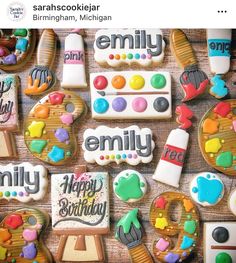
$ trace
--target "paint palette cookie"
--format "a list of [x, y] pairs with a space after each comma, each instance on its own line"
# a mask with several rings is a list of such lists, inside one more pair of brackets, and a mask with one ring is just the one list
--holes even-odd
[[86, 106], [84, 102], [80, 97], [69, 91], [56, 91], [50, 93], [41, 99], [30, 111], [24, 125], [24, 136], [25, 142], [30, 152], [39, 159], [53, 165], [61, 165], [66, 163], [76, 154], [77, 148], [77, 142], [76, 135], [74, 131], [74, 127], [76, 120], [86, 113]]
[[236, 189], [234, 189], [231, 193], [228, 199], [228, 206], [231, 212], [236, 216]]
[[147, 191], [147, 183], [143, 175], [142, 175], [138, 172], [137, 171], [128, 169], [121, 172], [116, 176], [113, 182], [113, 188], [114, 192], [119, 199], [125, 202], [136, 202], [143, 198]]
[[172, 114], [171, 105], [171, 77], [168, 72], [146, 71], [121, 71], [123, 72], [114, 71], [112, 72], [108, 72], [90, 73], [90, 80], [91, 100], [92, 108], [92, 117], [96, 119], [159, 119], [170, 118]]
[[220, 202], [224, 195], [224, 185], [222, 181], [218, 175], [213, 173], [208, 172], [204, 172], [196, 175], [190, 184], [190, 193], [193, 200], [199, 204], [203, 206], [213, 206]]
[[28, 262], [37, 263], [49, 263], [53, 262], [52, 258], [49, 251], [45, 246], [42, 237], [48, 225], [49, 221], [49, 216], [41, 211], [37, 209], [29, 208], [23, 208], [10, 213], [4, 218], [0, 224], [0, 262], [15, 262], [24, 263]]
[[41, 200], [45, 196], [47, 189], [48, 183], [47, 174], [47, 170], [44, 166], [40, 165], [33, 166], [31, 163], [25, 162], [20, 164], [16, 164], [0, 165], [0, 200], [5, 199], [9, 201], [13, 199], [17, 200], [21, 202], [28, 202], [31, 200]]
[[35, 47], [36, 41], [36, 31], [32, 29], [16, 29], [10, 30], [2, 29], [0, 32], [0, 69], [7, 71], [16, 70], [21, 68], [28, 62], [31, 57]]
[[137, 125], [133, 125], [126, 128], [110, 128], [106, 126], [99, 126], [95, 129], [87, 129], [84, 133], [83, 138], [83, 142], [82, 147], [84, 151], [84, 159], [89, 163], [96, 163], [100, 165], [106, 165], [112, 162], [116, 162], [118, 164], [125, 162], [131, 165], [137, 165], [140, 163], [148, 163], [152, 161], [153, 157], [153, 151], [155, 147], [155, 144], [152, 137], [152, 131], [148, 128], [144, 128], [140, 129]]
[[96, 62], [103, 66], [108, 65], [112, 67], [118, 67], [123, 64], [130, 65], [137, 64], [144, 67], [155, 66], [161, 63], [164, 57], [165, 41], [164, 43], [162, 31], [159, 29], [103, 29], [97, 31], [95, 35], [94, 49], [95, 51], [94, 57]]
[[236, 262], [236, 239], [235, 235], [236, 227], [236, 222], [211, 222], [209, 223], [204, 223], [204, 263], [213, 263], [211, 262], [220, 263], [232, 263]]
[[[150, 213], [149, 217], [151, 225], [152, 225], [157, 233], [161, 235], [161, 237], [155, 239], [153, 246], [153, 252], [154, 256], [158, 261], [172, 263], [177, 262], [181, 262], [187, 258], [192, 252], [197, 244], [199, 237], [199, 218], [197, 208], [188, 197], [181, 193], [173, 192], [165, 192], [155, 198], [152, 203], [150, 209]], [[176, 202], [180, 203], [181, 207], [181, 216], [179, 222], [175, 222], [170, 218], [170, 214], [171, 204], [176, 203]], [[175, 245], [173, 242], [172, 238], [178, 234], [178, 238]]]
[[225, 174], [230, 175], [236, 175], [236, 134], [236, 100], [227, 100], [220, 102], [211, 108], [203, 117], [199, 125], [198, 134], [198, 140], [202, 155], [208, 164], [214, 168]]

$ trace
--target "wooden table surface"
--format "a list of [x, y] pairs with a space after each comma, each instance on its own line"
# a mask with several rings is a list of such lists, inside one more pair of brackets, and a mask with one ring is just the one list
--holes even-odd
[[[28, 161], [34, 164], [42, 164], [49, 169], [49, 173], [72, 172], [74, 165], [85, 164], [83, 157], [83, 152], [81, 148], [83, 131], [88, 128], [95, 128], [99, 125], [106, 125], [110, 127], [125, 127], [135, 124], [141, 127], [147, 127], [152, 129], [156, 146], [153, 161], [149, 164], [143, 164], [133, 167], [143, 174], [149, 183], [148, 192], [142, 200], [132, 205], [127, 204], [121, 201], [113, 194], [112, 187], [113, 178], [122, 170], [130, 168], [127, 164], [116, 165], [112, 164], [103, 167], [93, 164], [87, 164], [89, 171], [108, 171], [110, 175], [110, 210], [111, 230], [109, 235], [104, 236], [105, 249], [106, 253], [106, 262], [113, 263], [121, 262], [126, 263], [130, 262], [127, 249], [114, 238], [114, 227], [116, 223], [126, 212], [135, 207], [139, 208], [141, 221], [145, 230], [145, 234], [143, 240], [151, 253], [152, 240], [157, 236], [154, 229], [149, 222], [149, 208], [152, 200], [159, 194], [165, 191], [181, 191], [189, 196], [189, 184], [195, 173], [206, 171], [215, 172], [204, 160], [200, 152], [197, 141], [197, 130], [199, 122], [203, 114], [218, 101], [208, 94], [187, 103], [193, 111], [195, 116], [193, 126], [190, 131], [190, 141], [182, 176], [180, 182], [180, 188], [178, 189], [153, 181], [151, 177], [159, 160], [164, 144], [169, 133], [172, 129], [177, 127], [174, 111], [176, 106], [181, 103], [182, 92], [179, 82], [179, 77], [182, 71], [177, 65], [175, 60], [170, 51], [169, 44], [169, 30], [163, 30], [167, 46], [165, 50], [165, 54], [164, 63], [159, 67], [152, 69], [170, 72], [172, 77], [172, 88], [173, 116], [170, 120], [128, 121], [96, 121], [92, 119], [90, 110], [84, 120], [80, 122], [78, 126], [79, 143], [79, 152], [72, 162], [66, 166], [60, 167], [54, 167], [43, 163], [30, 154], [25, 145], [22, 130], [23, 121], [29, 111], [39, 98], [30, 98], [23, 94], [23, 90], [26, 86], [27, 77], [29, 70], [33, 67], [36, 58], [35, 53], [26, 66], [17, 72], [20, 76], [22, 85], [19, 94], [19, 110], [21, 125], [21, 132], [15, 136], [18, 153], [18, 158], [14, 160], [5, 160], [1, 159], [0, 163], [4, 164], [11, 161], [16, 162]], [[228, 210], [227, 201], [230, 192], [235, 188], [236, 180], [232, 177], [221, 175], [226, 189], [223, 200], [217, 205], [210, 208], [206, 208], [198, 206], [200, 212], [201, 222], [201, 230], [204, 222], [215, 221], [234, 221], [236, 217]], [[184, 30], [192, 44], [196, 53], [199, 63], [200, 68], [207, 73], [210, 78], [211, 75], [208, 60], [205, 34], [205, 30], [195, 29]], [[93, 53], [93, 46], [95, 30], [85, 30], [85, 36], [84, 36], [86, 55], [87, 81], [91, 72], [111, 71], [114, 69], [105, 69], [100, 67], [94, 60]], [[60, 82], [62, 77], [64, 42], [65, 37], [70, 30], [62, 29], [55, 30], [58, 37], [57, 46], [57, 54], [53, 69], [56, 73], [58, 80], [54, 88], [56, 90], [60, 89]], [[231, 98], [236, 98], [236, 87], [233, 87], [233, 82], [236, 82], [236, 75], [233, 77], [234, 68], [236, 68], [236, 32], [233, 32], [233, 47], [231, 63], [231, 70], [227, 75], [228, 85], [230, 89]], [[54, 256], [60, 239], [52, 233], [51, 227], [49, 227], [44, 238], [46, 244]], [[45, 210], [51, 215], [51, 203], [50, 190], [48, 190], [48, 194], [42, 201], [38, 202], [32, 201], [26, 205], [37, 207]], [[22, 204], [16, 201], [12, 201], [9, 203], [1, 201], [0, 206], [0, 219], [7, 213], [23, 206]], [[203, 249], [202, 245], [203, 237], [201, 231], [199, 245], [192, 257], [185, 262], [203, 262]], [[81, 91], [77, 91], [90, 108], [90, 100], [89, 89]], [[173, 217], [176, 217], [179, 212], [178, 205], [173, 212]], [[40, 34], [38, 30], [38, 39]], [[126, 68], [118, 68], [121, 70]]]

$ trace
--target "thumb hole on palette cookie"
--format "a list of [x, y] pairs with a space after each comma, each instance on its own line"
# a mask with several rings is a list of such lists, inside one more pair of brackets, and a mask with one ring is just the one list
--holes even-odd
[[177, 224], [180, 223], [182, 214], [182, 207], [181, 202], [177, 201], [172, 201], [169, 207], [168, 213], [169, 217], [169, 218], [172, 222]]

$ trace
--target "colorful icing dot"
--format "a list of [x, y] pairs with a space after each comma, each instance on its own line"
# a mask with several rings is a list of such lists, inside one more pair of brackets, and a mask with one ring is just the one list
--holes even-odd
[[141, 57], [141, 59], [146, 59], [146, 54], [142, 54]]
[[180, 246], [180, 248], [184, 250], [184, 249], [188, 249], [189, 248], [193, 245], [194, 241], [195, 240], [187, 236], [183, 236], [183, 238], [182, 242]]
[[165, 112], [169, 107], [169, 101], [164, 97], [159, 97], [155, 99], [153, 105], [154, 109], [158, 112]]
[[170, 263], [174, 263], [178, 262], [178, 261], [180, 257], [178, 254], [175, 254], [171, 252], [170, 252], [164, 257], [165, 261], [165, 262]]
[[65, 96], [66, 95], [60, 92], [53, 92], [55, 93], [51, 93], [49, 96], [49, 102], [53, 105], [58, 105], [62, 104]]
[[50, 109], [47, 105], [44, 105], [40, 104], [36, 106], [34, 110], [34, 116], [37, 118], [47, 119], [49, 117]]
[[11, 261], [11, 263], [16, 263], [16, 259], [14, 257]]
[[23, 249], [22, 254], [24, 258], [29, 259], [34, 259], [36, 257], [37, 253], [37, 249], [35, 244], [33, 243], [31, 243], [23, 247]]
[[219, 155], [217, 156], [216, 161], [216, 165], [221, 167], [228, 168], [232, 166], [233, 164], [233, 156], [232, 152], [228, 151], [229, 152], [223, 152]]
[[8, 191], [5, 192], [5, 197], [10, 197], [11, 193]]
[[219, 138], [212, 138], [214, 139], [207, 140], [205, 143], [205, 149], [206, 153], [217, 153], [221, 148], [222, 147], [221, 142]]
[[164, 75], [162, 74], [156, 74], [152, 76], [151, 80], [151, 84], [153, 88], [157, 89], [161, 89], [165, 87], [166, 85], [166, 79]]
[[163, 196], [161, 196], [157, 198], [154, 203], [155, 203], [155, 206], [156, 208], [165, 209], [165, 207], [168, 202]]
[[55, 132], [55, 136], [58, 140], [60, 142], [64, 142], [68, 140], [69, 138], [69, 134], [67, 130], [63, 128], [58, 128]]
[[95, 100], [93, 105], [94, 111], [101, 114], [106, 112], [108, 110], [109, 106], [109, 104], [106, 99], [102, 98], [99, 98]]
[[45, 140], [32, 140], [30, 143], [29, 147], [31, 152], [41, 154], [45, 147], [46, 147], [47, 143], [47, 141]]
[[108, 82], [105, 76], [100, 75], [96, 77], [93, 82], [94, 87], [99, 90], [102, 90], [106, 88], [108, 84]]
[[65, 157], [65, 153], [64, 149], [60, 148], [57, 146], [53, 146], [51, 151], [48, 153], [48, 157], [49, 157], [51, 161], [56, 163], [64, 159]]
[[130, 87], [135, 90], [139, 90], [143, 88], [145, 84], [145, 79], [140, 75], [133, 75], [130, 80], [129, 83]]
[[110, 54], [109, 57], [110, 60], [113, 60], [114, 59], [114, 55], [112, 54]]
[[132, 154], [128, 154], [128, 158], [131, 159], [132, 158]]
[[110, 158], [110, 159], [114, 160], [115, 159], [115, 155], [111, 155]]
[[17, 196], [17, 192], [13, 191], [11, 195], [14, 197], [16, 197]]
[[112, 108], [117, 112], [121, 112], [125, 110], [127, 106], [127, 104], [126, 100], [122, 97], [119, 97], [115, 98], [112, 102]]
[[147, 56], [147, 59], [152, 59], [152, 55], [151, 54], [147, 54], [146, 58]]
[[66, 156], [69, 156], [67, 157], [71, 156], [72, 156], [72, 155], [71, 151], [67, 151], [66, 154]]
[[136, 159], [138, 157], [137, 154], [133, 154], [133, 158]]
[[214, 111], [214, 113], [218, 114], [222, 117], [226, 117], [230, 112], [231, 111], [231, 107], [230, 103], [226, 102], [221, 102], [217, 104], [213, 111]]
[[138, 59], [136, 60], [140, 59], [140, 54], [136, 53], [134, 57], [136, 58], [134, 59]]
[[184, 224], [184, 231], [190, 234], [194, 234], [194, 233], [196, 230], [196, 222], [193, 220], [187, 220], [189, 221], [185, 221]]
[[22, 52], [26, 52], [28, 45], [28, 40], [25, 38], [19, 38], [17, 41], [15, 48], [20, 51]]
[[161, 251], [163, 252], [164, 251], [169, 247], [170, 243], [164, 239], [162, 238], [160, 238], [156, 244], [156, 248]]
[[132, 58], [133, 60], [133, 54], [129, 53], [127, 54], [127, 58], [131, 60]]
[[22, 191], [21, 191], [17, 194], [21, 197], [24, 195]]
[[117, 160], [121, 159], [121, 155], [119, 154], [117, 154], [116, 157]]
[[227, 253], [226, 252], [222, 252], [218, 254], [217, 254], [216, 258], [215, 263], [233, 263], [232, 257]]
[[61, 119], [62, 123], [67, 125], [70, 126], [73, 122], [74, 121], [72, 113], [66, 113], [60, 116], [60, 121]]
[[156, 218], [155, 227], [159, 229], [163, 229], [162, 230], [166, 228], [168, 226], [168, 222], [166, 218], [164, 217], [162, 218]]
[[219, 126], [219, 122], [217, 120], [213, 120], [209, 118], [208, 118], [206, 119], [205, 119], [202, 126], [203, 130], [204, 133], [213, 134], [217, 132], [218, 132]]
[[113, 87], [117, 89], [121, 89], [125, 86], [126, 82], [126, 79], [121, 75], [117, 75], [113, 77], [111, 81]]
[[122, 159], [126, 159], [127, 155], [126, 154], [122, 154]]
[[37, 231], [33, 229], [24, 229], [23, 233], [22, 234], [23, 237], [25, 241], [31, 242], [37, 239]]
[[148, 104], [145, 98], [141, 97], [139, 97], [135, 98], [132, 102], [132, 107], [135, 112], [144, 112], [146, 109]]
[[120, 59], [120, 55], [118, 54], [116, 54], [115, 57], [116, 60], [119, 60]]
[[109, 160], [109, 155], [107, 155], [106, 154], [105, 159]]
[[8, 229], [4, 228], [0, 228], [0, 242], [3, 243], [1, 242], [6, 242], [8, 240], [12, 237], [12, 235], [9, 231]]
[[7, 249], [1, 246], [0, 247], [0, 260], [5, 260], [7, 255]]
[[23, 225], [23, 221], [21, 216], [17, 214], [12, 214], [8, 216], [7, 216], [5, 220], [5, 224], [8, 228], [12, 229], [16, 229], [21, 226]]
[[100, 160], [104, 160], [104, 156], [100, 156]]
[[121, 57], [122, 59], [126, 59], [126, 54], [122, 54]]
[[32, 138], [38, 137], [36, 138], [38, 138], [42, 136], [44, 128], [45, 128], [45, 123], [42, 121], [34, 121], [28, 126], [29, 134], [30, 132], [29, 136]]

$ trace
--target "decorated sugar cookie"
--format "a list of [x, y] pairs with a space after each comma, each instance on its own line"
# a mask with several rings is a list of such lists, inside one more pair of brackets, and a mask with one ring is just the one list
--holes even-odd
[[159, 119], [170, 118], [172, 113], [171, 106], [171, 77], [168, 72], [140, 71], [124, 71], [120, 72], [116, 71], [110, 72], [90, 73], [90, 83], [92, 111], [92, 117], [96, 119]]
[[191, 119], [193, 118], [193, 114], [192, 110], [190, 110], [186, 104], [181, 104], [183, 105], [178, 105], [176, 108], [176, 114], [178, 115], [176, 119], [177, 123], [181, 124], [180, 125], [179, 128], [186, 130], [192, 126], [192, 122]]
[[76, 121], [81, 115], [86, 113], [86, 106], [84, 102], [80, 97], [69, 91], [56, 91], [50, 93], [41, 99], [31, 110], [25, 122], [24, 129], [25, 142], [30, 152], [39, 159], [53, 165], [61, 165], [67, 163], [76, 154], [77, 148], [77, 139], [73, 127]]
[[137, 171], [128, 169], [121, 172], [115, 177], [113, 184], [113, 188], [114, 192], [119, 199], [125, 202], [134, 202], [138, 201], [143, 198], [146, 193], [147, 189], [147, 183], [143, 175], [142, 175], [138, 172]]
[[95, 129], [87, 129], [84, 133], [83, 137], [84, 139], [82, 147], [84, 151], [84, 159], [89, 163], [96, 163], [100, 165], [106, 165], [112, 162], [116, 162], [118, 164], [125, 162], [131, 165], [137, 165], [140, 163], [148, 163], [152, 161], [155, 144], [152, 138], [152, 131], [148, 128], [144, 128], [140, 129], [137, 125], [133, 125], [126, 128], [110, 128], [106, 126], [99, 126]]
[[210, 222], [208, 223], [204, 223], [204, 263], [213, 263], [211, 262], [220, 263], [232, 263], [236, 262], [236, 239], [235, 235], [236, 227], [236, 222]]
[[48, 183], [47, 174], [47, 170], [44, 166], [40, 165], [33, 166], [33, 165], [27, 162], [25, 162], [20, 164], [16, 164], [0, 165], [0, 200], [5, 199], [9, 201], [13, 199], [17, 200], [21, 202], [28, 202], [33, 199], [34, 200], [41, 200], [45, 196], [47, 189]]
[[[181, 193], [173, 192], [165, 192], [158, 196], [154, 199], [151, 205], [150, 212], [150, 223], [154, 228], [157, 233], [162, 235], [154, 241], [153, 246], [153, 254], [156, 259], [161, 262], [169, 262], [167, 263], [181, 262], [187, 258], [192, 252], [195, 248], [197, 244], [199, 237], [199, 218], [197, 208], [188, 197]], [[177, 202], [181, 204], [182, 210], [181, 218], [179, 222], [173, 222], [169, 215], [169, 211], [173, 202]], [[172, 237], [178, 235], [178, 240], [177, 238], [176, 244], [173, 244]]]
[[198, 140], [202, 155], [208, 164], [223, 173], [229, 175], [236, 175], [236, 148], [232, 146], [235, 145], [236, 141], [236, 124], [236, 112], [235, 114], [236, 106], [236, 100], [225, 100], [217, 104], [210, 109], [208, 111], [203, 117], [199, 125], [198, 136]]
[[182, 88], [184, 92], [184, 96], [183, 101], [188, 101], [204, 93], [207, 88], [209, 81], [207, 75], [203, 71], [198, 69], [197, 60], [190, 42], [185, 34], [182, 30], [178, 29], [172, 29], [170, 36], [170, 44], [171, 50], [180, 67], [185, 70], [180, 77], [180, 83]]
[[118, 67], [124, 64], [132, 65], [137, 64], [144, 67], [151, 66], [155, 66], [161, 63], [164, 57], [165, 41], [164, 43], [162, 31], [159, 29], [103, 29], [97, 31], [95, 35], [94, 49], [95, 53], [94, 56], [96, 62], [103, 66], [108, 65], [112, 67]]
[[44, 29], [41, 36], [38, 46], [37, 51], [37, 63], [35, 67], [30, 71], [28, 78], [28, 84], [24, 91], [25, 95], [37, 95], [41, 94], [50, 88], [54, 85], [55, 81], [54, 73], [51, 71], [51, 67], [54, 61], [54, 59], [56, 55], [56, 36], [54, 30], [50, 29]]
[[234, 189], [231, 193], [228, 199], [228, 205], [231, 212], [236, 216], [236, 190]]
[[153, 261], [147, 249], [141, 240], [143, 235], [143, 231], [140, 223], [138, 219], [138, 208], [135, 208], [123, 216], [118, 222], [116, 226], [116, 230], [115, 235], [116, 239], [126, 246], [127, 246], [129, 253], [131, 262], [134, 263], [152, 263]]
[[48, 225], [49, 221], [49, 216], [41, 211], [37, 209], [31, 208], [22, 208], [10, 213], [4, 218], [0, 224], [0, 262], [18, 262], [27, 263], [25, 262], [39, 263], [43, 262], [45, 263], [49, 263], [53, 262], [52, 258], [49, 251], [45, 246], [42, 237]]
[[222, 181], [219, 177], [219, 176], [213, 173], [208, 172], [204, 172], [196, 175], [190, 184], [190, 193], [193, 200], [199, 204], [203, 206], [211, 206], [215, 205], [219, 202], [220, 202], [224, 195], [224, 185]]
[[85, 172], [83, 167], [79, 167], [74, 173], [56, 174], [52, 174], [51, 188], [52, 202], [52, 227], [55, 234], [60, 235], [60, 242], [58, 246], [57, 257], [58, 261], [80, 262], [95, 261], [104, 261], [104, 255], [101, 237], [100, 234], [107, 234], [109, 231], [110, 220], [109, 215], [109, 175], [105, 172]]
[[23, 67], [30, 59], [33, 53], [35, 47], [36, 39], [36, 30], [30, 29], [13, 29], [9, 35], [7, 29], [0, 29], [0, 69], [6, 71], [17, 70]]
[[230, 68], [231, 45], [232, 29], [207, 29], [207, 39], [208, 53], [211, 72], [216, 75], [211, 79], [212, 86], [209, 91], [211, 95], [219, 99], [225, 97], [229, 91], [224, 80], [223, 81], [222, 76], [228, 72]]

